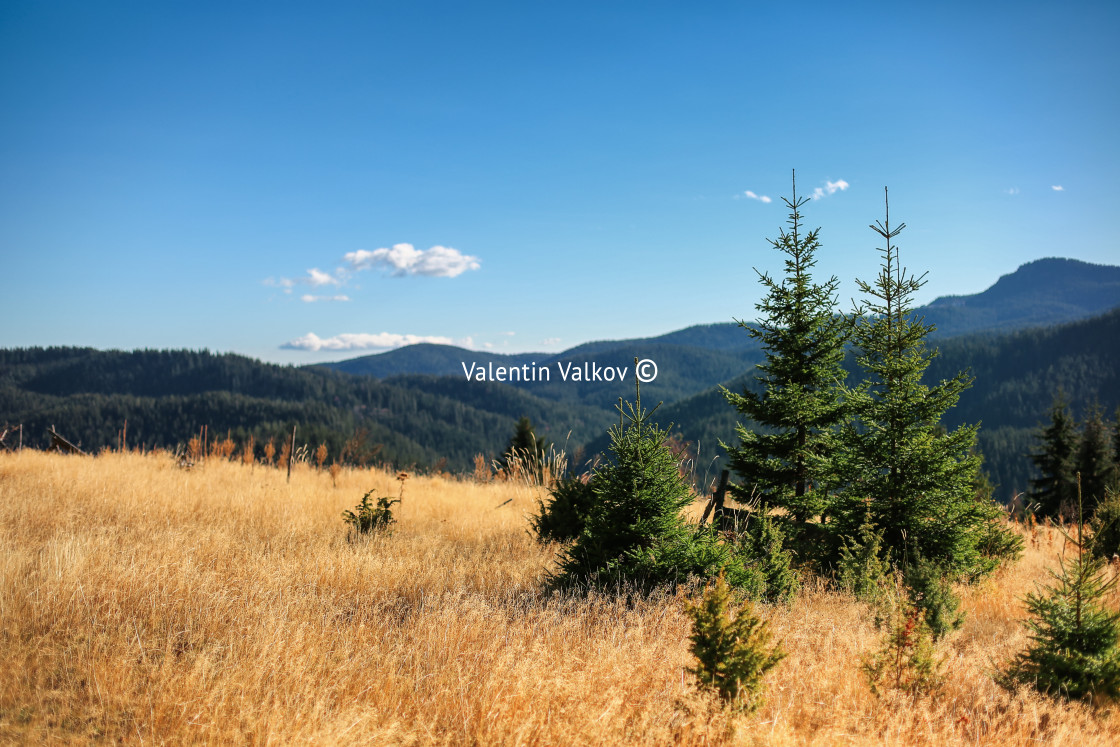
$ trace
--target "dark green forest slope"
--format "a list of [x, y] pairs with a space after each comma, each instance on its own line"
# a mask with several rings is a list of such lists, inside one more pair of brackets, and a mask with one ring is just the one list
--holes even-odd
[[[519, 416], [529, 416], [541, 435], [573, 452], [582, 445], [588, 454], [606, 448], [605, 431], [616, 418], [613, 406], [620, 396], [632, 397], [633, 378], [621, 383], [530, 382], [519, 387], [501, 383], [468, 381], [462, 376], [399, 375], [380, 380], [317, 367], [295, 368], [262, 363], [242, 356], [195, 351], [103, 351], [75, 348], [0, 350], [0, 424], [24, 424], [25, 444], [43, 448], [50, 425], [91, 451], [115, 444], [126, 419], [129, 445], [174, 447], [185, 442], [203, 426], [219, 437], [229, 432], [239, 444], [252, 435], [259, 449], [270, 439], [279, 440], [297, 424], [299, 443], [327, 443], [333, 459], [346, 441], [363, 432], [378, 461], [402, 467], [434, 465], [444, 458], [449, 469], [466, 469], [478, 452], [493, 458], [503, 450]], [[1073, 323], [1001, 334], [984, 333], [937, 340], [940, 352], [926, 374], [932, 382], [969, 368], [976, 381], [946, 417], [946, 426], [981, 421], [980, 445], [1001, 499], [1026, 488], [1031, 472], [1026, 454], [1034, 448], [1032, 436], [1059, 389], [1064, 390], [1078, 419], [1095, 403], [1109, 416], [1120, 404], [1120, 308], [1101, 316]], [[682, 345], [684, 330], [663, 337], [675, 340], [642, 346], [623, 344], [564, 355], [568, 362], [595, 360], [633, 366], [633, 355], [656, 358], [661, 371], [656, 381], [642, 388], [645, 402], [665, 401], [655, 418], [699, 449], [698, 472], [718, 474], [719, 440], [731, 441], [737, 415], [714, 386], [723, 380], [733, 390], [749, 384], [757, 347], [721, 352]], [[699, 340], [730, 345], [730, 338], [704, 327]], [[745, 329], [734, 330], [742, 339], [750, 339]]]
[[297, 424], [299, 443], [327, 443], [331, 454], [338, 455], [347, 440], [364, 430], [370, 447], [380, 446], [375, 459], [398, 466], [433, 465], [445, 457], [450, 468], [465, 468], [476, 453], [493, 455], [502, 449], [520, 414], [532, 416], [542, 434], [562, 442], [571, 430], [573, 442], [587, 441], [607, 425], [603, 411], [559, 405], [504, 385], [478, 384], [465, 392], [459, 382], [417, 376], [392, 383], [317, 368], [303, 369], [266, 364], [243, 356], [195, 351], [102, 351], [73, 348], [0, 350], [0, 424], [24, 425], [24, 444], [45, 448], [50, 425], [90, 451], [115, 444], [126, 419], [129, 445], [172, 447], [184, 443], [204, 425], [215, 435], [230, 433], [239, 444], [252, 435], [260, 449], [269, 439], [281, 439]]

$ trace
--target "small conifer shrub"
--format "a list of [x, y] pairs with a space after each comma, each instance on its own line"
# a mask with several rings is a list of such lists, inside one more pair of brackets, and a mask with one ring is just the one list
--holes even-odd
[[514, 433], [501, 457], [500, 462], [504, 471], [514, 479], [523, 480], [533, 485], [547, 485], [549, 481], [546, 471], [549, 453], [553, 450], [551, 444], [545, 439], [538, 437], [529, 418], [524, 416], [519, 419]]
[[1049, 410], [1050, 424], [1036, 433], [1039, 451], [1029, 455], [1040, 476], [1030, 480], [1031, 487], [1029, 498], [1036, 506], [1036, 514], [1040, 517], [1056, 518], [1061, 515], [1064, 506], [1072, 506], [1076, 501], [1076, 462], [1078, 454], [1079, 436], [1076, 423], [1070, 413], [1064, 392], [1059, 390]]
[[346, 510], [342, 513], [345, 522], [350, 525], [358, 534], [367, 534], [371, 532], [384, 530], [396, 522], [392, 515], [391, 506], [400, 503], [399, 499], [390, 499], [386, 497], [379, 497], [375, 506], [369, 499], [375, 490], [370, 490], [363, 497], [360, 503], [355, 507], [355, 511]]
[[902, 690], [913, 694], [926, 693], [936, 688], [940, 682], [940, 665], [934, 654], [932, 635], [925, 621], [923, 611], [913, 604], [906, 604], [888, 620], [885, 640], [882, 648], [863, 661], [862, 667], [873, 693], [879, 696], [886, 689]]
[[392, 505], [402, 503], [404, 484], [410, 475], [402, 471], [396, 478], [400, 485], [400, 492], [397, 499], [391, 499], [387, 496], [379, 497], [376, 504], [371, 503], [370, 498], [375, 491], [372, 489], [365, 494], [359, 504], [355, 507], [355, 511], [348, 510], [343, 512], [344, 521], [348, 524], [359, 534], [366, 534], [377, 531], [384, 531], [396, 522], [391, 509]]
[[764, 590], [760, 592], [759, 596], [769, 602], [787, 602], [791, 600], [800, 586], [799, 577], [792, 567], [792, 554], [784, 547], [785, 535], [770, 516], [763, 514], [750, 521], [737, 549], [737, 554], [745, 566], [752, 567], [761, 575], [765, 583]]
[[737, 608], [733, 603], [730, 589], [722, 573], [704, 592], [700, 599], [686, 607], [693, 624], [690, 649], [698, 664], [689, 671], [696, 676], [702, 688], [715, 690], [723, 701], [740, 710], [753, 710], [759, 705], [764, 676], [787, 655], [778, 645], [772, 645], [768, 623], [755, 615], [749, 604]]
[[534, 531], [540, 543], [557, 542], [564, 543], [574, 541], [582, 533], [595, 500], [594, 485], [589, 475], [582, 476], [570, 476], [557, 482], [552, 489], [548, 501], [538, 500], [538, 513], [530, 519]]
[[1105, 560], [1092, 552], [1091, 540], [1085, 536], [1080, 503], [1080, 475], [1078, 475], [1078, 515], [1076, 539], [1059, 527], [1067, 541], [1074, 546], [1076, 553], [1072, 558], [1061, 558], [1058, 572], [1049, 571], [1055, 582], [1044, 587], [1045, 594], [1033, 592], [1027, 595], [1026, 605], [1033, 618], [1026, 623], [1030, 631], [1031, 646], [1014, 659], [1004, 678], [1004, 684], [1025, 683], [1054, 697], [1095, 701], [1120, 698], [1120, 614], [1106, 610], [1102, 602], [1117, 583], [1117, 577], [1108, 578], [1105, 573]]
[[649, 420], [653, 412], [642, 408], [639, 385], [634, 403], [618, 403], [620, 422], [610, 429], [612, 461], [598, 468], [591, 479], [592, 501], [582, 530], [560, 558], [559, 567], [548, 581], [553, 588], [579, 586], [609, 589], [625, 588], [644, 593], [660, 586], [673, 586], [714, 577], [726, 567], [732, 584], [755, 584], [757, 576], [733, 561], [728, 550], [713, 532], [690, 524], [682, 512], [695, 498], [690, 486], [681, 473], [679, 460], [666, 444], [668, 432]]
[[858, 537], [844, 539], [840, 547], [836, 583], [841, 590], [851, 593], [860, 601], [875, 604], [881, 600], [890, 581], [891, 573], [889, 558], [889, 550], [885, 552], [882, 547], [882, 530], [878, 530], [867, 520], [860, 527]]
[[979, 553], [997, 566], [1013, 564], [1021, 557], [1024, 545], [1024, 537], [1013, 528], [1008, 520], [1008, 509], [989, 501], [987, 513], [978, 546]]
[[1112, 491], [1106, 494], [1105, 500], [1098, 504], [1090, 525], [1093, 533], [1092, 549], [1095, 554], [1103, 558], [1106, 562], [1112, 560], [1114, 556], [1120, 555], [1120, 491]]
[[935, 639], [940, 639], [961, 626], [964, 620], [964, 613], [959, 609], [960, 600], [952, 590], [949, 579], [939, 566], [917, 555], [905, 568], [903, 577], [910, 603], [923, 612], [925, 623]]
[[914, 694], [924, 694], [936, 689], [941, 683], [941, 661], [936, 658], [932, 631], [927, 623], [925, 611], [911, 600], [903, 589], [901, 579], [896, 575], [895, 581], [882, 600], [876, 622], [884, 629], [884, 638], [881, 648], [862, 660], [861, 667], [874, 694], [881, 695], [883, 691], [892, 689]]

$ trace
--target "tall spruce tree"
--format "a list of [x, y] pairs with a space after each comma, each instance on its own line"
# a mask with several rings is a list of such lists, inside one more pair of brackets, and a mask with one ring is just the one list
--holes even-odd
[[846, 414], [840, 392], [846, 374], [842, 366], [847, 327], [844, 317], [837, 313], [837, 277], [820, 284], [812, 280], [820, 228], [803, 233], [801, 209], [810, 199], [797, 197], [794, 173], [792, 198], [783, 200], [789, 209], [789, 230], [781, 229], [778, 239], [767, 241], [784, 255], [784, 276], [780, 280], [756, 270], [767, 295], [756, 306], [760, 316], [757, 324], [738, 323], [762, 344], [766, 360], [758, 365], [760, 393], [748, 389], [739, 394], [723, 389], [727, 401], [750, 420], [737, 426], [738, 446], [727, 447], [731, 467], [741, 480], [731, 486], [732, 496], [740, 501], [759, 500], [767, 507], [785, 509], [796, 531], [828, 510], [828, 486], [833, 483], [834, 430]]
[[924, 284], [924, 275], [915, 278], [902, 267], [894, 239], [906, 225], [890, 226], [888, 200], [886, 220], [870, 227], [885, 241], [880, 272], [874, 283], [855, 281], [867, 300], [856, 312], [852, 341], [865, 380], [847, 394], [852, 416], [842, 429], [845, 488], [837, 503], [838, 513], [835, 529], [843, 537], [855, 537], [865, 522], [882, 531], [883, 551], [898, 560], [921, 557], [952, 574], [979, 574], [995, 565], [984, 557], [980, 547], [988, 520], [997, 508], [988, 501], [978, 500], [973, 486], [980, 459], [972, 453], [978, 428], [975, 424], [946, 431], [939, 421], [971, 382], [965, 372], [930, 387], [921, 380], [936, 351], [926, 348], [926, 339], [933, 328], [912, 315], [912, 297]]
[[1064, 393], [1059, 391], [1052, 404], [1049, 412], [1050, 424], [1039, 431], [1040, 451], [1029, 456], [1042, 476], [1031, 480], [1030, 498], [1037, 506], [1035, 510], [1038, 516], [1057, 518], [1063, 507], [1071, 507], [1076, 501], [1075, 461], [1078, 449], [1078, 435]]
[[1090, 516], [1095, 513], [1098, 505], [1105, 500], [1106, 491], [1113, 487], [1116, 479], [1116, 467], [1113, 461], [1109, 432], [1102, 419], [1099, 407], [1094, 406], [1089, 412], [1083, 425], [1081, 437], [1076, 456], [1076, 470], [1080, 475], [1084, 511]]

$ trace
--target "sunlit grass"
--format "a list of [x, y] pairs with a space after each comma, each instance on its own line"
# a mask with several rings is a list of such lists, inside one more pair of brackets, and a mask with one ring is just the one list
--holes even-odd
[[946, 684], [938, 695], [873, 697], [858, 668], [859, 657], [877, 646], [879, 637], [864, 606], [809, 583], [790, 607], [762, 608], [789, 654], [768, 680], [763, 706], [754, 714], [732, 717], [693, 690], [683, 600], [665, 595], [631, 607], [612, 597], [544, 596], [540, 584], [556, 551], [536, 545], [526, 517], [544, 493], [526, 481], [479, 482], [416, 475], [406, 481], [392, 532], [350, 538], [340, 514], [370, 489], [395, 498], [401, 489], [394, 472], [343, 470], [336, 475], [297, 464], [289, 484], [281, 470], [213, 459], [184, 471], [169, 456], [122, 454], [85, 458], [26, 452], [0, 455], [0, 738], [10, 742], [121, 740], [152, 742], [650, 744], [680, 743], [945, 744], [1116, 744], [1120, 736], [1112, 711], [1059, 703], [1027, 691], [1007, 693], [990, 675], [1026, 643], [1020, 599], [1062, 547], [1055, 534], [1042, 529], [1017, 567], [964, 592], [965, 626], [944, 645]]

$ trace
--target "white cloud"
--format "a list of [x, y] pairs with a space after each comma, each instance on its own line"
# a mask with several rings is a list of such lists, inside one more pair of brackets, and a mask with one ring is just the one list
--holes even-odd
[[476, 270], [481, 267], [478, 257], [463, 254], [456, 249], [437, 245], [423, 251], [415, 249], [412, 244], [402, 243], [394, 245], [391, 249], [381, 248], [372, 251], [364, 250], [349, 252], [344, 255], [344, 260], [355, 271], [379, 267], [391, 270], [394, 276], [419, 275], [434, 277], [455, 277], [468, 270]]
[[1057, 191], [1059, 192], [1064, 191], [1064, 187], [1060, 185], [1052, 185], [1052, 190]]
[[294, 280], [287, 278], [280, 278], [278, 279], [270, 277], [261, 282], [262, 284], [269, 287], [278, 287], [283, 289], [283, 292], [288, 294], [292, 293], [292, 288], [295, 284]]
[[751, 199], [757, 200], [764, 203], [769, 203], [773, 200], [768, 196], [763, 195], [759, 195], [750, 190], [746, 190], [743, 195]]
[[343, 272], [340, 267], [333, 276], [316, 268], [312, 268], [307, 271], [308, 277], [305, 281], [315, 288], [326, 285], [332, 285], [337, 286], [344, 282]]
[[[265, 286], [282, 288], [284, 293], [291, 294], [295, 286], [303, 284], [314, 287], [331, 286], [339, 286], [345, 284], [345, 271], [340, 267], [333, 276], [316, 268], [307, 270], [307, 277], [298, 279], [286, 278], [277, 279], [270, 277], [262, 282]], [[345, 296], [314, 296], [306, 293], [300, 299], [306, 302], [312, 302], [320, 300], [333, 300], [340, 301], [350, 299]]]
[[384, 350], [422, 343], [428, 343], [449, 345], [454, 343], [451, 338], [440, 336], [420, 336], [408, 334], [383, 333], [374, 334], [366, 333], [345, 333], [327, 338], [321, 338], [313, 333], [308, 334], [280, 345], [282, 349], [299, 350], [314, 352], [322, 350], [342, 351], [353, 350]]
[[850, 185], [845, 180], [841, 179], [836, 181], [826, 181], [825, 187], [819, 187], [815, 188], [812, 195], [812, 199], [816, 200], [835, 193], [837, 191], [845, 191]]
[[1004, 190], [1006, 194], [1011, 195], [1016, 195], [1020, 193], [1019, 188], [1015, 187], [1011, 187], [1010, 189]]
[[332, 296], [304, 294], [301, 298], [302, 302], [310, 303], [322, 301], [329, 302], [347, 302], [351, 300], [347, 295], [336, 295]]
[[546, 346], [553, 346], [557, 345], [561, 342], [561, 338], [557, 337], [546, 338], [539, 343]]

